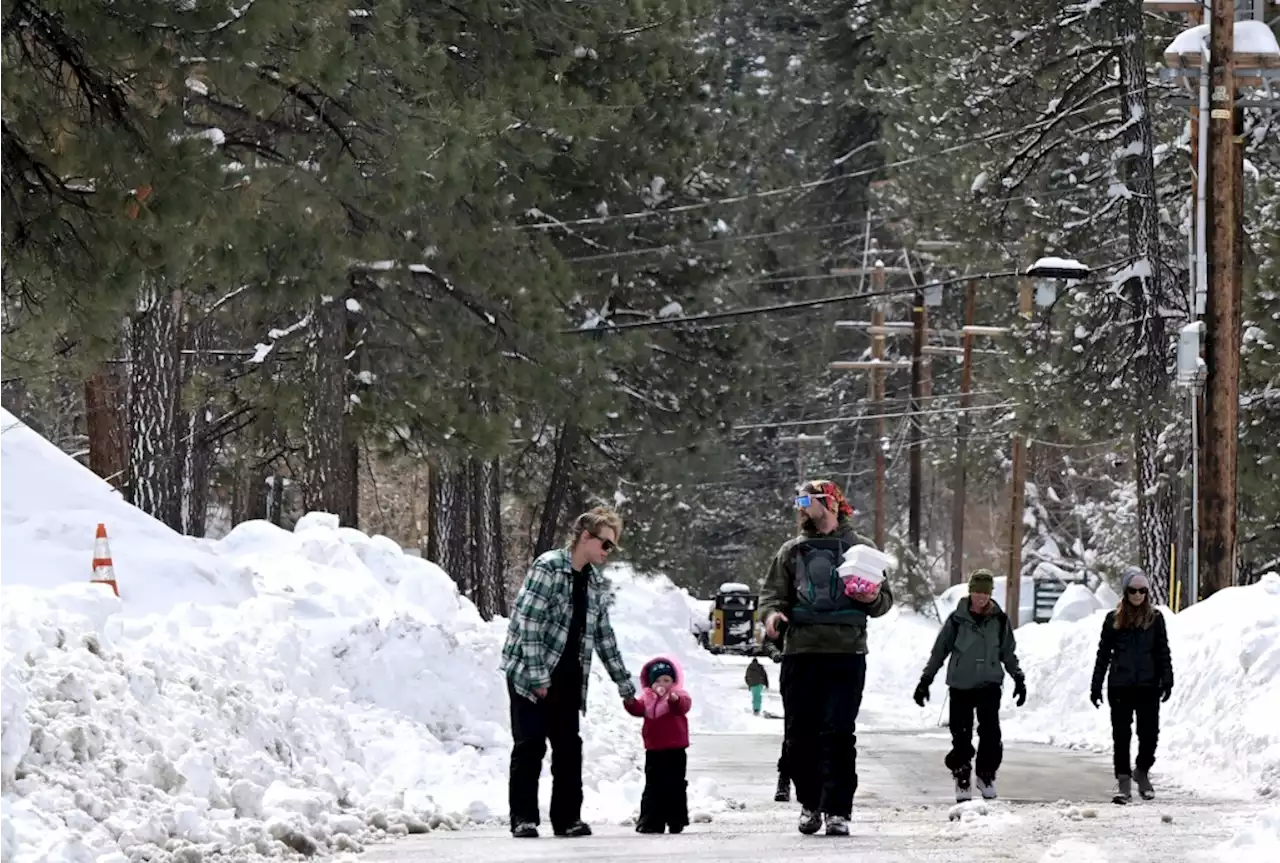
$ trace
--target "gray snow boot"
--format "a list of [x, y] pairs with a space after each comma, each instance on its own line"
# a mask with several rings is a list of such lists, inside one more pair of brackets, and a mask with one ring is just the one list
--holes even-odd
[[984, 800], [992, 800], [997, 799], [997, 793], [994, 775], [986, 778], [980, 775], [977, 778], [977, 786]]
[[972, 794], [969, 768], [962, 768], [953, 771], [953, 776], [955, 780], [955, 796], [956, 802], [966, 802], [972, 799]]
[[1122, 804], [1129, 802], [1132, 798], [1132, 780], [1130, 776], [1126, 775], [1116, 776], [1117, 782], [1117, 792], [1113, 798], [1113, 802]]
[[1155, 798], [1154, 789], [1149, 777], [1148, 771], [1143, 770], [1134, 770], [1133, 778], [1137, 785], [1140, 796], [1145, 800], [1150, 800]]

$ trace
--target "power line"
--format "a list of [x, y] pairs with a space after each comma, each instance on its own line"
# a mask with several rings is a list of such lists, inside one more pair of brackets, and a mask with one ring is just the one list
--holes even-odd
[[880, 414], [859, 414], [824, 418], [741, 425], [732, 426], [731, 431], [742, 431], [814, 425], [861, 422], [865, 420], [909, 418], [923, 416], [964, 413], [970, 411], [983, 411], [1018, 408], [1021, 404], [1008, 401], [991, 405], [973, 406], [965, 408], [942, 408], [923, 411]]
[[[776, 238], [782, 236], [812, 234], [845, 227], [882, 227], [902, 220], [920, 216], [959, 212], [965, 206], [959, 203], [954, 209], [933, 207], [927, 210], [906, 212], [896, 211], [881, 218], [873, 218], [869, 216], [865, 219], [843, 221], [822, 225], [812, 225], [753, 234], [724, 236], [695, 241], [672, 243], [642, 248], [603, 252], [565, 258], [567, 262], [576, 263], [606, 260], [681, 251], [702, 246]], [[1022, 196], [983, 200], [986, 204], [1005, 203], [1022, 200]]]
[[678, 252], [693, 247], [767, 239], [796, 234], [807, 234], [867, 224], [862, 220], [854, 220], [821, 225], [808, 226], [751, 234], [726, 236], [682, 243], [670, 243], [663, 245], [633, 249], [605, 252], [596, 254], [568, 257], [563, 260], [572, 263], [589, 262], [671, 252]]
[[[652, 320], [617, 324], [607, 323], [594, 326], [560, 330], [560, 334], [590, 334], [603, 331], [626, 330], [671, 326], [684, 323], [697, 323], [807, 308], [873, 298], [914, 293], [918, 288], [912, 287], [867, 291], [848, 294], [694, 315], [674, 316]], [[973, 274], [928, 283], [924, 287], [943, 287], [975, 279], [989, 279], [1021, 276], [1021, 271], [1013, 270], [982, 274]], [[749, 280], [729, 283], [725, 286], [828, 280], [848, 277], [831, 275], [813, 275], [784, 278]]]
[[[988, 281], [999, 278], [1021, 277], [1025, 275], [1020, 269], [982, 273], [971, 273], [943, 280], [930, 281], [918, 287], [912, 286], [874, 291], [867, 291], [818, 298], [693, 315], [673, 316], [644, 321], [617, 324], [605, 323], [560, 330], [559, 334], [592, 334], [607, 331], [658, 328], [690, 323], [697, 323], [809, 308], [888, 296], [900, 296], [935, 287], [946, 287], [976, 279]], [[802, 276], [758, 279], [724, 283], [720, 287], [760, 284], [817, 281], [846, 278], [847, 276], [826, 274]], [[1120, 264], [1128, 263], [1134, 258], [1130, 257], [1107, 263], [1096, 269], [1109, 269]], [[1079, 285], [1100, 284], [1081, 281]]]
[[841, 181], [882, 173], [890, 169], [928, 161], [975, 146], [1017, 136], [1060, 121], [1066, 117], [1095, 112], [1101, 107], [1121, 99], [1119, 95], [1061, 114], [1057, 114], [1035, 121], [1017, 129], [977, 136], [930, 153], [910, 157], [874, 167], [762, 191], [746, 193], [661, 209], [653, 209], [601, 216], [564, 220], [548, 217], [547, 221], [511, 226], [514, 230], [540, 230], [633, 221], [693, 211], [721, 205], [733, 204], [807, 191]]

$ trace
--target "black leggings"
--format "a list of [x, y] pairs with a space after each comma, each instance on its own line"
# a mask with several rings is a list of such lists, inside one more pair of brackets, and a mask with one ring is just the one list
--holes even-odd
[[1136, 714], [1138, 750], [1135, 766], [1138, 771], [1145, 772], [1154, 764], [1159, 732], [1160, 690], [1149, 687], [1109, 688], [1108, 696], [1113, 737], [1113, 756], [1115, 776], [1131, 776], [1130, 756], [1131, 730]]

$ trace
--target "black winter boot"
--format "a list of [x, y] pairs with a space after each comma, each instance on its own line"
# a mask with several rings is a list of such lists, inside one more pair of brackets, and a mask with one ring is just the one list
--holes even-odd
[[791, 798], [790, 791], [790, 782], [789, 777], [784, 774], [779, 774], [774, 799], [775, 802], [789, 802]]

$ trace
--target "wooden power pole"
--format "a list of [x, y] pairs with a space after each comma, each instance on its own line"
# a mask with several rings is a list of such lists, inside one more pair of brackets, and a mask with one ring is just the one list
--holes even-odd
[[1206, 329], [1205, 357], [1206, 369], [1204, 443], [1201, 464], [1201, 496], [1202, 506], [1200, 562], [1202, 596], [1207, 596], [1234, 583], [1236, 543], [1237, 451], [1241, 326], [1241, 306], [1239, 222], [1241, 218], [1238, 189], [1242, 181], [1234, 140], [1234, 27], [1235, 3], [1230, 0], [1212, 0], [1210, 30], [1211, 79], [1208, 142], [1208, 182], [1207, 255], [1209, 283], [1204, 318]]
[[[1023, 518], [1026, 472], [1026, 437], [1020, 428], [1013, 436], [1012, 453], [1012, 488], [1010, 498], [1009, 544], [1005, 605], [1005, 611], [1013, 628], [1019, 626], [1022, 558]], [[1029, 321], [1033, 318], [1032, 289], [1030, 279], [1024, 277], [1019, 284], [1019, 311], [1023, 318]]]
[[912, 566], [918, 566], [921, 540], [921, 501], [923, 474], [923, 435], [919, 415], [923, 393], [923, 351], [926, 334], [925, 308], [923, 291], [917, 288], [913, 295], [912, 308], [913, 334], [911, 377], [911, 397], [908, 421], [910, 425], [909, 523], [909, 544]]
[[[874, 538], [877, 548], [884, 550], [886, 541], [885, 532], [885, 506], [886, 458], [884, 450], [885, 422], [883, 416], [884, 382], [884, 370], [875, 367], [871, 375], [871, 398], [877, 417], [875, 421]], [[880, 329], [873, 335], [872, 356], [876, 362], [883, 362], [885, 353], [885, 337]], [[877, 261], [872, 276], [873, 291], [883, 293], [885, 286], [885, 269], [882, 261]], [[882, 327], [884, 323], [884, 308], [879, 300], [873, 302], [872, 317], [873, 326]]]
[[957, 434], [955, 458], [956, 477], [952, 516], [952, 554], [950, 564], [950, 581], [953, 586], [963, 583], [964, 533], [965, 526], [967, 446], [971, 422], [968, 410], [971, 402], [973, 335], [968, 329], [975, 325], [977, 280], [970, 280], [966, 287], [966, 302], [964, 315], [963, 360], [960, 387], [960, 413], [957, 423]]

